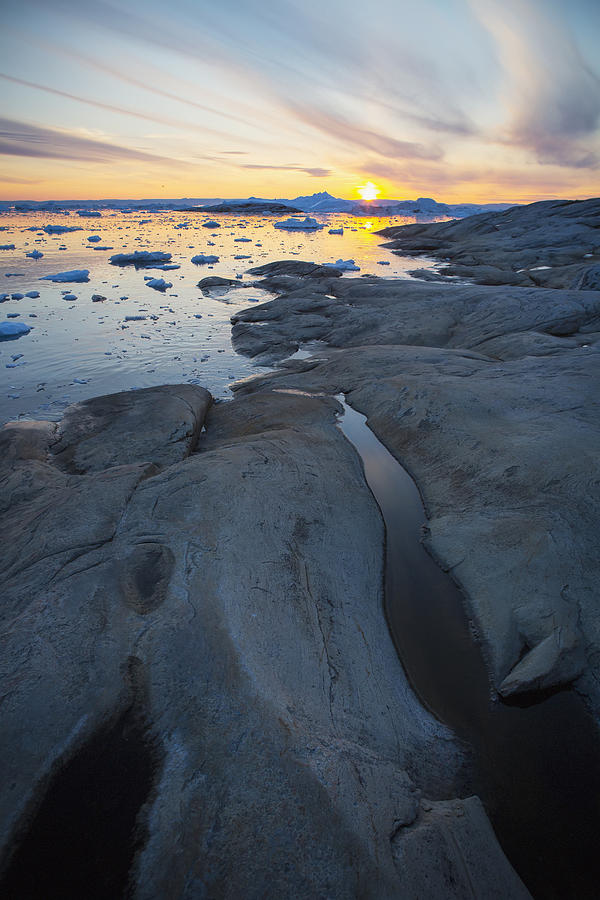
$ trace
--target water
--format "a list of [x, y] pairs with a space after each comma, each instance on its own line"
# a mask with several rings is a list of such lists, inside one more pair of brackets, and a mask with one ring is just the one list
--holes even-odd
[[[280, 217], [256, 217], [218, 216], [222, 226], [213, 230], [201, 227], [207, 216], [196, 213], [140, 213], [104, 212], [98, 220], [42, 212], [26, 214], [11, 213], [0, 216], [0, 244], [15, 244], [15, 251], [0, 250], [0, 293], [39, 290], [40, 299], [9, 300], [0, 306], [0, 321], [13, 312], [34, 330], [17, 340], [0, 341], [0, 423], [20, 416], [58, 419], [69, 402], [119, 390], [151, 386], [168, 382], [198, 382], [218, 397], [229, 397], [229, 383], [263, 371], [233, 351], [230, 338], [230, 316], [254, 302], [272, 299], [273, 295], [248, 286], [254, 277], [243, 274], [252, 266], [288, 257], [323, 262], [354, 258], [363, 273], [406, 278], [408, 269], [426, 266], [427, 261], [397, 256], [381, 247], [375, 229], [412, 220], [377, 218], [368, 221], [339, 214], [318, 217], [326, 228], [312, 233], [282, 231], [272, 226]], [[181, 268], [170, 271], [111, 266], [110, 255], [137, 250], [166, 251]], [[204, 296], [196, 285], [201, 278], [211, 275], [233, 278], [241, 274], [244, 287]], [[89, 269], [90, 282], [59, 284], [39, 280], [41, 276], [74, 269]], [[27, 230], [49, 224], [81, 226], [83, 230], [54, 236]], [[163, 294], [146, 286], [143, 275], [163, 278], [174, 285]], [[191, 257], [200, 253], [220, 256], [220, 262], [212, 266], [191, 264]], [[36, 248], [45, 255], [38, 261], [24, 256]], [[327, 229], [344, 226], [344, 236], [329, 235]], [[64, 301], [63, 290], [75, 293], [78, 300]], [[91, 302], [93, 293], [106, 296], [105, 302]], [[147, 316], [143, 321], [124, 321], [130, 315]], [[93, 245], [86, 238], [99, 234], [101, 241]], [[16, 354], [24, 354], [15, 367], [10, 367]]]
[[584, 900], [597, 897], [600, 880], [600, 858], [597, 847], [600, 830], [600, 734], [576, 693], [563, 690], [521, 707], [502, 703], [492, 697], [485, 662], [466, 615], [462, 595], [450, 577], [439, 568], [420, 543], [421, 529], [427, 519], [415, 483], [366, 425], [366, 418], [339, 399], [345, 407], [339, 426], [362, 458], [367, 483], [380, 507], [386, 526], [385, 600], [388, 623], [401, 660], [412, 685], [422, 702], [472, 748], [472, 770], [462, 789], [481, 797], [504, 851], [536, 900]]

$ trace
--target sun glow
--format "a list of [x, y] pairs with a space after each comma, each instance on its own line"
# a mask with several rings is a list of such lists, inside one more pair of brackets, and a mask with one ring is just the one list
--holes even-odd
[[366, 184], [358, 188], [358, 192], [361, 198], [366, 201], [370, 201], [376, 199], [381, 192], [381, 191], [376, 185], [369, 181]]

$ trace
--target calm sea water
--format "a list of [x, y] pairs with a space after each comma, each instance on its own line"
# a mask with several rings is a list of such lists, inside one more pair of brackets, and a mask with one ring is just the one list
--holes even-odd
[[[415, 221], [410, 219], [374, 218], [368, 221], [340, 214], [317, 217], [326, 227], [319, 232], [288, 232], [272, 227], [277, 218], [219, 216], [220, 228], [202, 228], [206, 216], [196, 213], [129, 213], [103, 211], [101, 219], [43, 213], [1, 215], [0, 245], [15, 244], [15, 250], [0, 250], [0, 293], [41, 292], [38, 299], [8, 300], [0, 305], [0, 320], [23, 321], [33, 329], [26, 337], [0, 342], [0, 422], [20, 417], [57, 419], [67, 404], [99, 394], [172, 382], [194, 382], [204, 385], [217, 397], [230, 397], [229, 383], [264, 370], [234, 352], [230, 340], [230, 317], [236, 311], [274, 296], [250, 286], [254, 278], [245, 274], [249, 267], [278, 259], [295, 258], [323, 263], [352, 257], [363, 273], [388, 277], [408, 277], [408, 269], [434, 264], [425, 260], [399, 257], [381, 247], [381, 238], [373, 234], [378, 228]], [[167, 251], [181, 268], [169, 271], [113, 266], [109, 262], [110, 255], [138, 250]], [[243, 287], [206, 298], [196, 284], [204, 276], [242, 277]], [[76, 269], [89, 269], [88, 283], [56, 283], [40, 280], [41, 276]], [[47, 224], [81, 226], [81, 231], [49, 236], [40, 230]], [[144, 276], [163, 278], [173, 285], [163, 293], [146, 286]], [[200, 253], [220, 256], [219, 262], [211, 266], [192, 264], [191, 257]], [[37, 261], [25, 255], [35, 249], [45, 254]], [[344, 227], [344, 235], [329, 235], [328, 228]], [[91, 302], [93, 293], [107, 297], [104, 302]], [[75, 293], [77, 300], [64, 300], [64, 292]], [[98, 235], [101, 240], [92, 244], [87, 237]], [[146, 316], [133, 322], [126, 316]]]

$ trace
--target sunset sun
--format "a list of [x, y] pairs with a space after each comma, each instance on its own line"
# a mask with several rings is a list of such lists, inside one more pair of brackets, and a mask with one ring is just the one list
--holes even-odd
[[370, 201], [376, 199], [381, 192], [372, 182], [368, 181], [366, 184], [358, 188], [358, 192], [361, 198], [366, 201]]

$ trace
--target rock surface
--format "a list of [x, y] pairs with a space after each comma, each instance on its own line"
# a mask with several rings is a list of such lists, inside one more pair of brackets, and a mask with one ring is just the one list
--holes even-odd
[[373, 278], [326, 281], [312, 278], [276, 299], [235, 315], [232, 339], [239, 350], [262, 360], [283, 359], [306, 341], [321, 340], [343, 350], [320, 350], [316, 359], [283, 362], [280, 372], [241, 384], [237, 393], [276, 388], [346, 393], [350, 403], [368, 417], [370, 427], [418, 481], [427, 509], [430, 550], [464, 589], [487, 648], [494, 686], [505, 695], [575, 683], [596, 712], [600, 714], [600, 620], [595, 599], [600, 567], [595, 543], [600, 527], [600, 484], [597, 449], [600, 444], [599, 292], [427, 284]]
[[600, 198], [580, 201], [557, 200], [539, 202], [493, 214], [485, 213], [450, 222], [389, 227], [377, 233], [394, 240], [384, 245], [401, 254], [432, 256], [447, 263], [440, 271], [441, 276], [466, 278], [481, 284], [535, 286], [555, 288], [571, 288], [577, 286], [587, 290], [598, 284], [598, 264], [600, 260]]
[[[456, 801], [466, 812], [434, 826], [422, 824], [424, 796], [451, 796], [463, 758], [451, 735], [423, 709], [406, 682], [382, 613], [382, 523], [353, 450], [335, 426], [336, 400], [266, 393], [208, 407], [210, 396], [199, 387], [177, 385], [98, 398], [70, 407], [61, 423], [12, 423], [1, 432], [2, 526], [12, 530], [12, 544], [3, 546], [2, 757], [1, 839], [5, 862], [22, 839], [6, 878], [10, 889], [35, 868], [34, 835], [41, 815], [57, 820], [51, 803], [103, 736], [126, 726], [150, 781], [146, 794], [136, 800], [137, 838], [126, 861], [134, 897], [264, 896], [421, 897], [443, 898], [529, 896], [506, 861], [476, 801]], [[91, 840], [101, 826], [95, 806], [84, 809]], [[105, 765], [116, 771], [127, 743], [122, 737]], [[52, 854], [68, 870], [72, 845], [60, 846]], [[89, 878], [109, 878], [110, 860], [95, 872], [92, 852]], [[63, 800], [76, 808], [83, 788]], [[423, 864], [433, 840], [435, 865]], [[129, 782], [119, 789], [126, 796], [135, 789]]]

